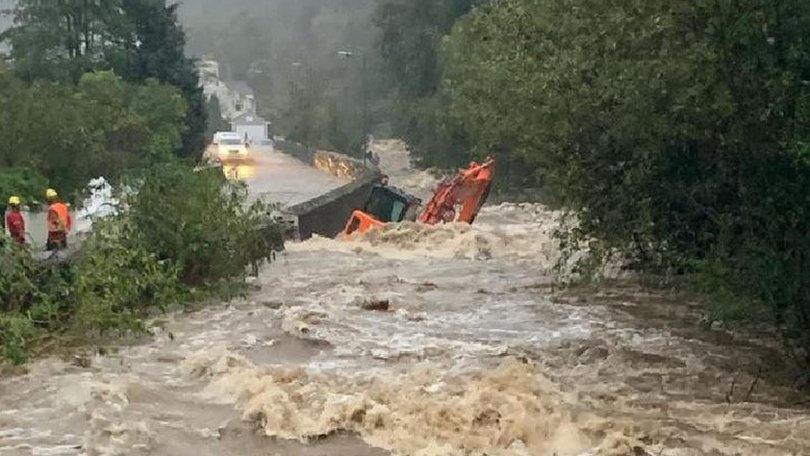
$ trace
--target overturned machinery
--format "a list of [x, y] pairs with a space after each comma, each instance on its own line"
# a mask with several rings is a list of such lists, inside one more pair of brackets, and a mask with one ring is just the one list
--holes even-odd
[[473, 223], [490, 192], [494, 176], [495, 161], [489, 156], [483, 163], [473, 162], [465, 169], [460, 170], [457, 175], [441, 182], [422, 212], [418, 213], [421, 200], [403, 191], [382, 183], [374, 187], [368, 200], [363, 208], [354, 211], [340, 236], [344, 239], [395, 223], [410, 220], [432, 225], [455, 222]]

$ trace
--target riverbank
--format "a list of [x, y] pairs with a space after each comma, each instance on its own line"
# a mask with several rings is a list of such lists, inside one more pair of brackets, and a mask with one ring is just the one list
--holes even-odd
[[0, 359], [16, 364], [24, 363], [33, 351], [39, 351], [44, 343], [52, 343], [56, 334], [75, 340], [93, 340], [110, 334], [124, 337], [142, 332], [145, 319], [182, 303], [210, 295], [222, 297], [221, 290], [238, 289], [248, 269], [271, 259], [275, 251], [283, 249], [282, 230], [273, 219], [269, 207], [261, 202], [248, 203], [248, 195], [244, 187], [226, 182], [219, 171], [198, 171], [181, 164], [165, 164], [144, 171], [138, 191], [127, 197], [126, 208], [102, 220], [95, 220], [92, 232], [86, 235], [79, 250], [74, 246], [69, 261], [43, 261], [37, 252], [10, 242], [3, 243], [0, 267]]

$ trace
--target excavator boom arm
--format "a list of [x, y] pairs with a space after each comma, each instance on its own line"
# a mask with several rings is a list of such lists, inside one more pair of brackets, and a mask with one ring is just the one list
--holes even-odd
[[[494, 176], [495, 160], [489, 157], [484, 163], [471, 163], [468, 168], [462, 170], [453, 178], [440, 184], [432, 199], [427, 204], [424, 211], [419, 218], [421, 222], [434, 225], [439, 223], [457, 221], [468, 223], [473, 223], [489, 194]], [[456, 214], [456, 205], [461, 205], [461, 210]]]

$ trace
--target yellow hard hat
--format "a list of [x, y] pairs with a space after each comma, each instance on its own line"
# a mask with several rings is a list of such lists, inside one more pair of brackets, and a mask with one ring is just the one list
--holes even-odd
[[45, 195], [47, 199], [54, 199], [58, 197], [58, 192], [57, 194], [56, 190], [50, 188], [46, 190]]
[[8, 201], [8, 204], [12, 206], [19, 206], [21, 203], [21, 198], [18, 196], [11, 196]]

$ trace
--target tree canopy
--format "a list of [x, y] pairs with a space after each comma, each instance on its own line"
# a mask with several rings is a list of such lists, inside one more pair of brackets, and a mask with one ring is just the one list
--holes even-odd
[[202, 153], [204, 145], [205, 113], [201, 90], [193, 61], [184, 56], [185, 36], [177, 21], [176, 4], [167, 6], [164, 0], [118, 0], [43, 2], [39, 0], [20, 0], [15, 11], [15, 26], [0, 35], [11, 44], [16, 76], [26, 81], [56, 81], [77, 83], [86, 72], [111, 70], [128, 81], [142, 83], [150, 79], [177, 87], [182, 91], [188, 108], [182, 145], [177, 152], [182, 156], [195, 157]]
[[8, 73], [0, 74], [0, 123], [4, 126], [0, 131], [0, 167], [29, 167], [39, 171], [66, 194], [84, 187], [91, 178], [103, 176], [114, 180], [127, 169], [153, 161], [166, 160], [181, 146], [187, 105], [180, 92], [173, 87], [150, 80], [143, 85], [126, 82], [111, 72], [85, 73], [76, 87], [59, 83], [40, 82], [29, 85]]
[[810, 348], [810, 196], [810, 84], [809, 3], [798, 0], [779, 1], [761, 0], [732, 4], [719, 0], [700, 2], [655, 0], [643, 2], [508, 0], [484, 5], [457, 24], [443, 49], [446, 62], [444, 89], [450, 100], [450, 110], [463, 122], [478, 149], [497, 148], [524, 158], [535, 166], [581, 221], [578, 237], [603, 252], [620, 251], [646, 270], [704, 273], [713, 278], [712, 288], [724, 287], [765, 304], [777, 322], [786, 324], [791, 338]]
[[396, 100], [394, 108], [390, 114], [394, 134], [406, 140], [414, 157], [426, 166], [455, 167], [468, 161], [471, 155], [466, 131], [457, 119], [447, 111], [448, 100], [440, 90], [442, 71], [439, 50], [442, 41], [457, 20], [471, 10], [478, 0], [383, 0], [378, 4], [374, 19], [380, 33], [377, 44], [384, 61], [386, 71], [392, 81]]

